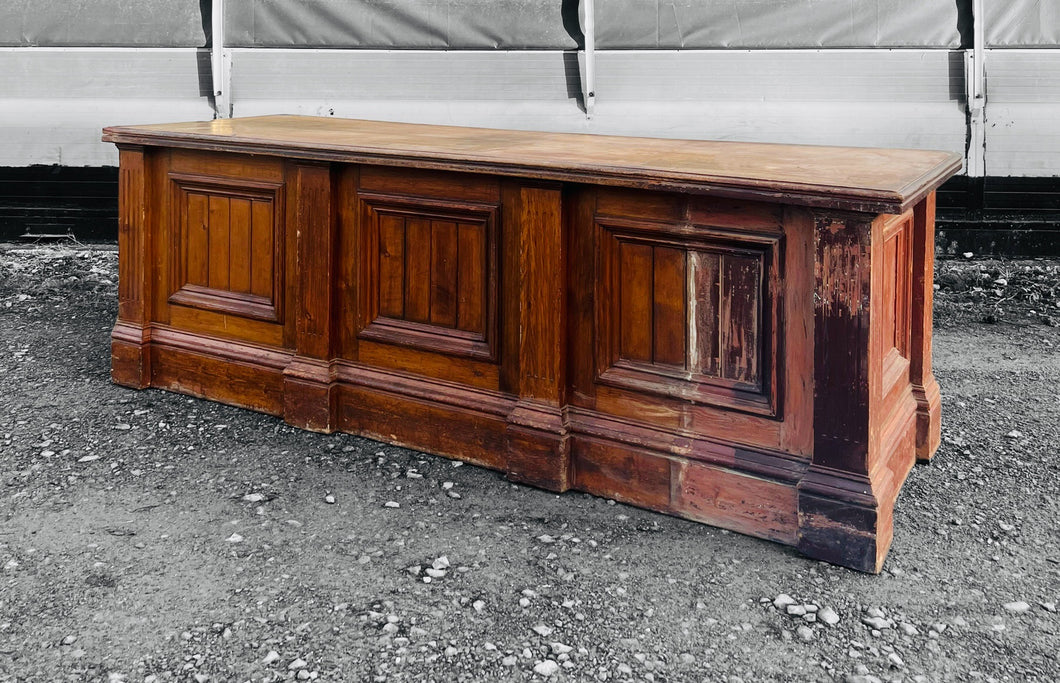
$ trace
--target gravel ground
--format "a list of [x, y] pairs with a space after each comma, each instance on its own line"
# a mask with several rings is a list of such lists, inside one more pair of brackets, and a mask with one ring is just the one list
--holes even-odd
[[[936, 374], [943, 388], [943, 444], [933, 464], [915, 468], [898, 502], [893, 549], [879, 577], [807, 560], [789, 548], [573, 492], [560, 496], [512, 484], [497, 473], [347, 435], [322, 436], [291, 429], [274, 418], [155, 390], [136, 392], [109, 383], [108, 336], [116, 307], [116, 256], [114, 249], [0, 246], [0, 617], [0, 681], [450, 681], [516, 680], [781, 681], [1060, 681], [1057, 601], [1060, 596], [1060, 457], [1060, 333], [1041, 297], [1017, 308], [994, 289], [963, 287], [992, 266], [966, 262], [938, 293], [943, 318], [936, 336]], [[1058, 264], [1036, 262], [1047, 285]]]

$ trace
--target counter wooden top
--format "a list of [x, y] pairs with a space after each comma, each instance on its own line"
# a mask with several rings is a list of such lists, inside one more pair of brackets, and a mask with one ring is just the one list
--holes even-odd
[[904, 211], [959, 170], [963, 161], [952, 152], [683, 140], [501, 130], [315, 117], [280, 115], [182, 123], [104, 128], [103, 141], [121, 144], [190, 148], [324, 160], [477, 172], [555, 180], [692, 192], [847, 210], [896, 213]]

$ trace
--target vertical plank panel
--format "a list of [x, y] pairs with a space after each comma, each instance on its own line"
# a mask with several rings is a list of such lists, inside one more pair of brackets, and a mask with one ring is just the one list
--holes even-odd
[[480, 333], [485, 333], [486, 304], [485, 293], [486, 268], [485, 249], [485, 225], [458, 224], [458, 278], [457, 327], [462, 330]]
[[458, 253], [457, 226], [454, 222], [432, 221], [431, 228], [431, 266], [430, 289], [430, 323], [455, 328], [456, 321], [457, 263]]
[[206, 287], [209, 283], [208, 265], [209, 261], [208, 226], [208, 200], [205, 195], [197, 193], [187, 193], [186, 197], [185, 216], [186, 282]]
[[274, 237], [273, 202], [256, 200], [252, 203], [251, 212], [252, 225], [251, 230], [251, 255], [250, 259], [251, 287], [250, 292], [256, 295], [272, 298], [274, 294], [273, 288], [274, 278]]
[[[519, 193], [519, 220], [522, 226], [519, 247], [519, 336], [520, 396], [547, 402], [555, 406], [561, 406], [565, 399], [566, 302], [565, 298], [566, 252], [563, 237], [562, 193], [556, 186], [544, 187], [522, 187]], [[555, 472], [563, 472], [564, 451], [552, 451], [549, 457], [557, 456]]]
[[911, 288], [912, 274], [911, 241], [912, 221], [910, 220], [904, 226], [897, 236], [896, 263], [896, 278], [895, 323], [896, 327], [895, 346], [904, 357], [909, 357], [910, 338]]
[[652, 248], [646, 245], [621, 243], [619, 249], [620, 308], [619, 319], [620, 357], [630, 360], [650, 362], [652, 355]]
[[[296, 348], [298, 355], [318, 359], [329, 359], [332, 355], [332, 302], [334, 227], [330, 164], [298, 161], [289, 163], [288, 174], [294, 180], [288, 183], [287, 230], [293, 231], [295, 239], [296, 261], [293, 272], [296, 285], [295, 316]], [[296, 406], [294, 394], [287, 394], [285, 388], [285, 398], [288, 406]]]
[[209, 274], [208, 283], [209, 287], [217, 289], [228, 289], [229, 285], [229, 198], [212, 195], [209, 199]]
[[234, 292], [249, 293], [251, 286], [250, 265], [251, 253], [251, 203], [248, 199], [234, 198], [230, 200], [230, 214], [229, 218], [230, 228], [229, 268], [230, 278], [229, 289]]
[[760, 378], [759, 368], [761, 337], [760, 320], [762, 272], [760, 259], [728, 254], [722, 258], [722, 284], [721, 301], [723, 314], [721, 322], [722, 338], [722, 376], [728, 379], [755, 384]]
[[932, 319], [934, 256], [934, 220], [936, 204], [936, 194], [933, 190], [914, 208], [912, 231], [910, 242], [911, 263], [910, 268], [910, 327], [909, 346], [910, 374], [914, 397], [917, 402], [917, 420], [916, 451], [919, 460], [930, 460], [939, 446], [941, 435], [941, 402], [938, 384], [932, 372], [932, 345], [933, 323]]
[[404, 285], [405, 237], [404, 218], [384, 214], [379, 216], [378, 223], [379, 234], [378, 239], [379, 260], [378, 273], [378, 311], [380, 315], [400, 319], [404, 314]]
[[884, 280], [882, 296], [884, 301], [891, 303], [883, 308], [886, 316], [882, 323], [886, 340], [890, 347], [897, 347], [897, 336], [896, 321], [898, 290], [897, 258], [900, 233], [896, 234], [884, 244]]
[[653, 301], [654, 305], [653, 322], [653, 363], [684, 367], [686, 359], [686, 335], [687, 316], [686, 311], [687, 295], [686, 254], [684, 250], [665, 247], [654, 247], [653, 252]]
[[692, 300], [694, 311], [689, 317], [693, 321], [689, 330], [689, 344], [690, 354], [689, 369], [694, 372], [713, 377], [719, 376], [720, 366], [720, 324], [719, 294], [720, 256], [712, 253], [694, 251], [689, 253], [689, 286], [693, 293]]
[[406, 320], [417, 322], [428, 322], [430, 317], [431, 249], [431, 226], [429, 221], [421, 219], [410, 219], [406, 221], [405, 262], [405, 291], [404, 314]]

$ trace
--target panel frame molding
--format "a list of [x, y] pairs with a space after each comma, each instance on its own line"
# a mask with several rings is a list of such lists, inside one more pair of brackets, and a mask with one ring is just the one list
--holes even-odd
[[[273, 323], [282, 323], [284, 319], [284, 228], [285, 221], [284, 182], [170, 171], [167, 175], [171, 193], [171, 204], [174, 208], [170, 219], [175, 223], [170, 226], [172, 243], [170, 293], [166, 303]], [[269, 201], [272, 209], [272, 268], [271, 297], [210, 287], [188, 282], [188, 233], [187, 198], [192, 192], [251, 201]]]
[[[729, 229], [707, 225], [660, 222], [598, 214], [594, 220], [597, 249], [597, 272], [594, 282], [596, 304], [595, 323], [596, 328], [595, 381], [611, 387], [684, 400], [695, 404], [742, 412], [778, 420], [782, 419], [783, 294], [775, 283], [783, 282], [783, 234]], [[729, 254], [761, 260], [761, 299], [756, 311], [761, 327], [757, 351], [760, 362], [760, 382], [754, 384], [656, 364], [620, 358], [620, 326], [621, 302], [618, 285], [618, 248], [623, 242], [642, 245], [721, 255]]]
[[[375, 191], [358, 190], [356, 196], [361, 215], [360, 242], [362, 251], [358, 279], [360, 294], [359, 317], [356, 334], [359, 339], [493, 363], [499, 362], [498, 342], [500, 206], [492, 203], [405, 195]], [[386, 316], [380, 313], [379, 290], [379, 217], [384, 215], [399, 216], [405, 219], [422, 219], [481, 225], [484, 234], [483, 293], [483, 333], [477, 333], [427, 322], [416, 322]]]

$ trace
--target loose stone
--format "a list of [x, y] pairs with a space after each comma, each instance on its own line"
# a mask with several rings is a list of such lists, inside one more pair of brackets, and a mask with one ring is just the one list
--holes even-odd
[[817, 619], [829, 626], [833, 626], [839, 623], [840, 619], [839, 615], [830, 607], [823, 607], [817, 613]]
[[892, 624], [889, 620], [879, 616], [862, 617], [862, 622], [867, 625], [876, 630], [883, 630], [892, 628]]
[[535, 673], [543, 677], [547, 678], [552, 676], [559, 670], [560, 666], [555, 660], [545, 660], [539, 662], [534, 665], [533, 669]]

